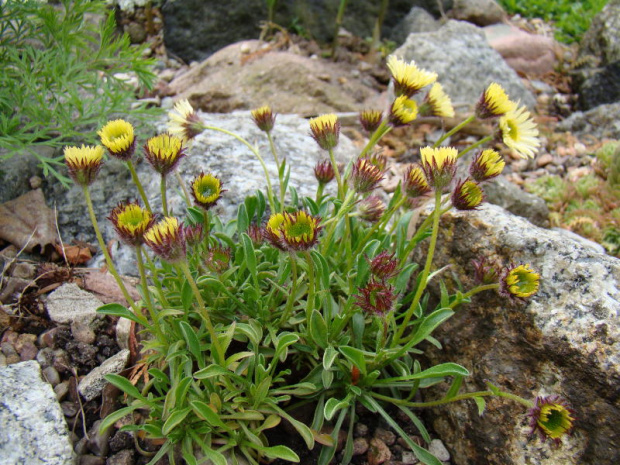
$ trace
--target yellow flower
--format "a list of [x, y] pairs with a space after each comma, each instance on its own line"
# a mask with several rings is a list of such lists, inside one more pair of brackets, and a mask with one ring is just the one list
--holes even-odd
[[265, 236], [273, 245], [281, 250], [288, 251], [299, 251], [306, 250], [315, 245], [318, 240], [318, 234], [322, 228], [319, 224], [321, 219], [310, 215], [303, 211], [298, 211], [293, 213], [277, 213], [272, 215], [269, 220], [265, 229]]
[[208, 210], [215, 205], [220, 198], [223, 192], [221, 181], [216, 177], [210, 174], [201, 173], [194, 180], [191, 185], [191, 189], [196, 205], [206, 210]]
[[406, 95], [402, 95], [397, 97], [392, 104], [389, 117], [389, 121], [392, 126], [402, 126], [408, 124], [417, 118], [418, 114], [418, 110], [417, 103], [413, 100], [409, 99]]
[[186, 246], [183, 229], [176, 218], [172, 217], [164, 217], [162, 220], [147, 230], [144, 236], [144, 243], [148, 246], [159, 256], [165, 260], [171, 262], [179, 261], [185, 258]]
[[431, 188], [428, 183], [422, 169], [416, 165], [411, 165], [404, 174], [403, 187], [404, 191], [409, 198], [417, 198], [430, 192]]
[[143, 243], [143, 237], [145, 233], [152, 225], [154, 221], [153, 215], [146, 210], [140, 207], [136, 200], [133, 202], [119, 203], [112, 211], [108, 219], [112, 222], [115, 229], [122, 241], [130, 245], [138, 246]]
[[370, 159], [366, 158], [358, 158], [352, 167], [351, 178], [353, 186], [356, 192], [361, 193], [367, 193], [373, 190], [384, 178], [384, 172], [379, 167], [372, 163]]
[[273, 129], [275, 122], [275, 117], [272, 110], [269, 106], [263, 106], [251, 111], [251, 114], [255, 123], [259, 129], [265, 132], [269, 132]]
[[492, 82], [483, 93], [476, 107], [476, 114], [478, 118], [483, 119], [502, 116], [515, 108], [515, 103], [510, 100], [502, 87], [499, 84]]
[[456, 168], [456, 160], [458, 156], [458, 149], [451, 147], [440, 147], [436, 148], [428, 147], [420, 148], [421, 158], [421, 165], [429, 184], [437, 190], [441, 190], [449, 184], [454, 176]]
[[184, 99], [177, 102], [174, 107], [174, 111], [168, 113], [170, 120], [168, 124], [169, 132], [179, 137], [184, 142], [188, 142], [204, 131], [204, 127], [200, 119], [187, 99]]
[[362, 126], [365, 131], [371, 134], [374, 133], [381, 124], [383, 116], [381, 110], [362, 110], [359, 115], [359, 119]]
[[535, 402], [534, 406], [527, 412], [530, 417], [531, 434], [538, 432], [543, 439], [550, 439], [559, 444], [562, 436], [570, 434], [574, 426], [575, 419], [573, 410], [566, 406], [565, 401], [557, 396], [550, 396], [548, 397], [538, 397]]
[[395, 94], [398, 96], [404, 95], [410, 97], [426, 86], [436, 81], [437, 77], [436, 73], [426, 71], [417, 67], [414, 61], [408, 63], [401, 59], [392, 55], [387, 58], [387, 65], [392, 75], [395, 89]]
[[445, 92], [441, 84], [439, 83], [434, 83], [425, 99], [425, 104], [429, 109], [429, 115], [440, 117], [454, 117], [455, 113], [450, 97]]
[[135, 145], [134, 128], [130, 123], [121, 119], [108, 122], [97, 134], [101, 137], [101, 142], [108, 150], [111, 155], [124, 161], [129, 160], [134, 153]]
[[529, 264], [517, 266], [504, 271], [500, 285], [500, 293], [510, 297], [526, 298], [535, 294], [539, 288], [540, 275], [532, 270]]
[[178, 137], [167, 134], [162, 134], [148, 139], [144, 147], [145, 153], [145, 157], [155, 170], [164, 176], [171, 172], [185, 155], [182, 140]]
[[462, 182], [458, 183], [452, 195], [452, 203], [454, 207], [460, 210], [472, 210], [477, 208], [483, 201], [483, 192], [479, 184], [468, 179]]
[[337, 146], [339, 138], [340, 124], [335, 114], [325, 114], [309, 120], [309, 122], [312, 136], [321, 148], [325, 150], [330, 150]]
[[99, 146], [88, 146], [82, 145], [81, 147], [71, 146], [64, 148], [64, 154], [65, 162], [68, 168], [69, 174], [74, 181], [78, 184], [85, 187], [93, 183], [101, 166], [104, 152], [103, 147]]
[[478, 153], [474, 159], [470, 167], [470, 173], [474, 180], [480, 182], [488, 180], [501, 174], [505, 166], [505, 163], [499, 153], [492, 149], [487, 149]]
[[524, 105], [518, 108], [510, 111], [500, 118], [499, 125], [503, 141], [507, 146], [517, 152], [523, 158], [533, 158], [537, 152], [541, 142], [538, 138], [539, 132], [535, 124], [530, 117], [530, 113]]

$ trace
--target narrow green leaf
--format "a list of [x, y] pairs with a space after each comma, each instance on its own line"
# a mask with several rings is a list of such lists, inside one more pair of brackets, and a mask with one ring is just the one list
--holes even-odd
[[479, 416], [482, 416], [484, 413], [486, 406], [486, 402], [484, 398], [480, 397], [475, 397], [473, 398], [477, 405], [478, 409]]
[[138, 317], [132, 311], [125, 307], [119, 304], [115, 303], [109, 303], [111, 304], [106, 304], [97, 308], [97, 313], [114, 316], [123, 317], [140, 324], [144, 325], [145, 321], [142, 320]]
[[454, 313], [451, 309], [441, 308], [426, 316], [414, 334], [411, 340], [407, 342], [407, 347], [413, 347], [423, 340], [429, 335], [442, 323], [452, 316]]
[[183, 307], [186, 312], [190, 310], [191, 308], [194, 297], [193, 291], [188, 281], [184, 281], [181, 291], [181, 302]]
[[142, 407], [144, 404], [137, 403], [132, 405], [122, 408], [113, 412], [105, 417], [102, 421], [99, 427], [99, 432], [104, 432], [117, 421], [126, 416], [138, 408]]
[[451, 384], [450, 388], [443, 398], [447, 399], [450, 399], [457, 395], [459, 391], [462, 384], [463, 379], [463, 375], [455, 375]]
[[348, 407], [350, 403], [350, 395], [344, 398], [346, 399], [340, 400], [335, 398], [331, 398], [325, 403], [324, 410], [324, 416], [326, 420], [330, 421], [339, 410], [343, 409]]
[[366, 282], [368, 277], [369, 271], [369, 266], [367, 258], [373, 258], [376, 252], [380, 245], [380, 241], [374, 239], [369, 241], [358, 256], [357, 259], [357, 266], [356, 268], [357, 272], [355, 284], [356, 287], [362, 287]]
[[409, 284], [411, 277], [412, 273], [420, 266], [416, 263], [409, 263], [400, 271], [395, 280], [394, 284], [396, 293], [400, 293], [404, 292], [407, 288]]
[[241, 204], [238, 209], [237, 216], [237, 230], [238, 234], [246, 233], [248, 229], [250, 223], [250, 219], [245, 204]]
[[327, 325], [321, 314], [315, 309], [314, 309], [311, 315], [309, 325], [309, 332], [311, 337], [318, 346], [322, 348], [326, 348], [328, 344], [328, 330]]
[[323, 355], [323, 366], [325, 370], [329, 370], [331, 367], [338, 354], [338, 353], [334, 348], [333, 346], [329, 345], [326, 349]]
[[423, 423], [411, 410], [407, 408], [402, 406], [398, 406], [400, 410], [404, 412], [411, 420], [414, 424], [420, 433], [420, 434], [426, 443], [431, 443], [431, 438], [426, 428]]
[[191, 409], [189, 407], [179, 410], [173, 411], [165, 422], [162, 428], [162, 433], [167, 436], [171, 431], [175, 429], [186, 417], [190, 413]]
[[340, 352], [356, 366], [364, 376], [367, 372], [366, 363], [363, 351], [359, 349], [353, 347], [347, 346], [339, 347]]
[[278, 459], [285, 460], [290, 462], [299, 463], [300, 459], [298, 455], [288, 447], [281, 445], [274, 446], [270, 447], [263, 446], [259, 446], [252, 444], [252, 447], [260, 451], [267, 457], [273, 459]]
[[244, 255], [245, 259], [245, 263], [253, 279], [256, 280], [257, 278], [257, 261], [255, 252], [254, 247], [252, 241], [248, 235], [242, 232], [241, 237], [243, 244]]
[[182, 321], [178, 323], [181, 331], [190, 351], [196, 360], [197, 360], [201, 363], [204, 363], [199, 340], [193, 328], [186, 321]]
[[118, 388], [122, 391], [130, 396], [138, 399], [145, 400], [137, 388], [126, 378], [122, 376], [115, 374], [108, 374], [104, 376], [106, 380]]
[[219, 415], [210, 408], [209, 405], [204, 402], [200, 401], [191, 401], [190, 406], [197, 416], [208, 423], [209, 425], [226, 429], [228, 429], [221, 419]]
[[326, 390], [330, 388], [334, 378], [334, 374], [333, 371], [329, 370], [323, 370], [321, 374], [322, 381], [324, 389]]

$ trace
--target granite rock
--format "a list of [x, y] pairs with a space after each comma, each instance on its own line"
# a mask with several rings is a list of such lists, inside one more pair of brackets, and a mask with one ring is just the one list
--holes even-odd
[[[452, 273], [460, 279], [465, 289], [473, 287], [471, 260], [482, 256], [504, 266], [514, 263], [529, 263], [541, 276], [541, 287], [537, 294], [522, 304], [512, 304], [494, 293], [479, 294], [433, 334], [443, 345], [442, 351], [430, 347], [427, 353], [429, 363], [456, 362], [472, 370], [472, 375], [464, 383], [466, 391], [485, 389], [486, 380], [525, 398], [555, 394], [564, 397], [576, 412], [576, 430], [572, 436], [564, 438], [560, 448], [527, 435], [530, 430], [525, 409], [518, 404], [497, 399], [490, 400], [485, 415], [481, 418], [474, 403], [456, 403], [433, 410], [427, 418], [448, 447], [455, 465], [482, 464], [524, 465], [534, 463], [543, 465], [614, 464], [620, 462], [620, 430], [620, 409], [617, 403], [617, 394], [620, 389], [620, 329], [616, 323], [620, 312], [620, 261], [584, 246], [559, 230], [542, 229], [493, 205], [485, 204], [476, 212], [448, 212], [442, 218], [434, 267], [450, 266], [450, 272], [441, 276], [449, 281]], [[418, 253], [422, 257], [429, 241], [424, 241]]]
[[455, 0], [449, 16], [455, 19], [466, 21], [481, 26], [485, 26], [501, 22], [506, 18], [506, 14], [500, 5], [494, 0]]
[[73, 450], [69, 437], [69, 432], [52, 386], [42, 378], [39, 364], [34, 360], [0, 368], [0, 440], [0, 464], [55, 465], [68, 465], [74, 462]]
[[399, 45], [403, 44], [411, 33], [432, 32], [437, 30], [441, 27], [441, 23], [433, 17], [433, 15], [423, 8], [417, 7], [413, 7], [409, 12], [392, 31], [391, 39]]
[[516, 73], [488, 43], [482, 29], [466, 22], [450, 20], [435, 32], [410, 34], [405, 43], [393, 53], [407, 61], [414, 60], [418, 66], [424, 69], [437, 72], [439, 81], [456, 106], [472, 109], [479, 99], [481, 94], [492, 81], [501, 84], [514, 101], [519, 100], [529, 108], [535, 107], [535, 98], [526, 88]]
[[50, 319], [56, 323], [63, 324], [72, 324], [77, 321], [82, 326], [87, 325], [97, 316], [96, 309], [104, 304], [91, 294], [82, 290], [74, 283], [65, 283], [53, 292], [47, 297], [46, 306]]
[[81, 379], [78, 385], [78, 390], [79, 392], [85, 400], [89, 401], [100, 395], [107, 382], [104, 378], [105, 374], [118, 373], [124, 369], [129, 359], [130, 351], [126, 349], [124, 349], [119, 352], [105, 361], [103, 364], [93, 370]]
[[557, 127], [557, 131], [570, 131], [577, 137], [589, 135], [599, 139], [620, 139], [620, 120], [617, 115], [620, 115], [620, 102], [600, 105], [588, 111], [584, 112], [578, 111], [559, 123]]

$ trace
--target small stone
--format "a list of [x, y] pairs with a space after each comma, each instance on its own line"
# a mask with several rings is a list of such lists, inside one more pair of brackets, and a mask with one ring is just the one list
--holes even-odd
[[409, 451], [404, 451], [402, 454], [401, 460], [404, 465], [413, 465], [419, 463], [419, 461], [413, 452]]
[[89, 401], [100, 395], [104, 387], [107, 383], [104, 378], [106, 374], [119, 372], [124, 369], [128, 361], [130, 353], [128, 349], [123, 350], [107, 360], [100, 366], [96, 368], [83, 378], [80, 382], [78, 387], [79, 391], [83, 398]]
[[396, 440], [396, 435], [391, 431], [381, 428], [377, 428], [374, 433], [374, 437], [383, 441], [386, 445], [390, 446], [394, 444]]
[[123, 449], [128, 449], [132, 447], [134, 439], [130, 432], [117, 430], [113, 437], [109, 441], [110, 450], [115, 453]]
[[147, 38], [147, 34], [145, 28], [139, 23], [135, 22], [131, 22], [125, 27], [125, 31], [128, 35], [132, 44], [140, 44], [144, 42]]
[[441, 440], [437, 439], [433, 439], [429, 446], [429, 452], [439, 459], [440, 461], [445, 462], [450, 460], [450, 454]]
[[85, 455], [88, 450], [88, 442], [87, 438], [83, 437], [76, 442], [74, 446], [74, 450], [77, 455]]
[[104, 457], [99, 457], [91, 455], [84, 455], [79, 458], [79, 465], [105, 465], [106, 461]]
[[43, 374], [44, 378], [45, 379], [54, 387], [60, 383], [60, 376], [57, 370], [55, 369], [51, 366], [49, 366], [43, 370]]
[[129, 336], [131, 329], [132, 321], [125, 318], [119, 318], [116, 327], [116, 339], [117, 343], [121, 349], [129, 349]]
[[101, 457], [107, 455], [109, 447], [108, 443], [112, 432], [112, 428], [108, 428], [104, 431], [102, 433], [99, 428], [102, 420], [97, 420], [92, 426], [89, 432], [88, 449], [94, 454]]
[[43, 369], [52, 366], [54, 358], [54, 350], [49, 347], [45, 347], [39, 351], [36, 357], [36, 361], [40, 364]]
[[62, 401], [62, 399], [66, 396], [69, 391], [69, 381], [63, 381], [55, 386], [54, 389], [55, 394], [58, 401]]
[[16, 350], [12, 343], [8, 342], [2, 342], [4, 343], [0, 344], [0, 349], [5, 356], [18, 355]]
[[72, 334], [76, 341], [81, 342], [87, 344], [91, 344], [95, 341], [96, 337], [95, 332], [91, 329], [90, 325], [90, 321], [80, 320], [75, 320], [71, 325], [71, 330]]
[[362, 423], [356, 423], [354, 429], [354, 436], [357, 437], [364, 437], [368, 435], [369, 431], [369, 430], [368, 426]]
[[546, 153], [537, 158], [536, 163], [538, 167], [543, 167], [553, 162], [553, 157], [550, 153]]
[[26, 344], [33, 344], [37, 341], [37, 336], [33, 334], [23, 333], [24, 334], [20, 334], [14, 344], [15, 350], [20, 354], [23, 348]]
[[56, 323], [69, 324], [77, 320], [85, 322], [91, 322], [97, 315], [96, 310], [104, 304], [91, 294], [82, 290], [74, 283], [65, 283], [49, 295], [47, 299], [46, 306], [50, 319]]
[[368, 453], [368, 461], [369, 465], [379, 465], [391, 459], [391, 452], [387, 445], [381, 440], [376, 438], [372, 438], [370, 442], [370, 447]]
[[6, 356], [2, 353], [0, 351], [0, 367], [7, 366], [8, 363], [7, 362]]
[[29, 183], [32, 190], [37, 189], [41, 187], [43, 182], [41, 177], [37, 176], [33, 176], [29, 178]]
[[63, 401], [60, 405], [64, 416], [68, 418], [72, 418], [78, 413], [79, 409], [79, 405], [77, 402], [69, 401]]
[[12, 355], [6, 356], [6, 364], [9, 365], [15, 364], [21, 362], [21, 359], [19, 355], [16, 354]]
[[20, 353], [20, 357], [21, 361], [28, 361], [33, 360], [37, 357], [38, 349], [32, 342], [25, 342], [21, 348]]
[[64, 350], [60, 349], [56, 349], [54, 352], [54, 356], [53, 367], [60, 373], [71, 372], [71, 368], [72, 366], [69, 360], [69, 356]]
[[135, 461], [134, 460], [134, 451], [132, 450], [125, 449], [109, 457], [106, 462], [106, 465], [134, 465]]
[[353, 456], [363, 455], [364, 454], [368, 451], [369, 445], [369, 444], [366, 438], [362, 437], [359, 437], [354, 440], [353, 447]]

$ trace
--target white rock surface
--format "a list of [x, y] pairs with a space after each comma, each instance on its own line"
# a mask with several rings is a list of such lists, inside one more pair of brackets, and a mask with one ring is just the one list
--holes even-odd
[[80, 324], [87, 325], [97, 316], [96, 309], [104, 304], [91, 294], [81, 289], [74, 283], [65, 283], [49, 295], [47, 299], [46, 306], [50, 319], [55, 322], [61, 324], [71, 324], [77, 321]]
[[69, 465], [74, 463], [73, 451], [64, 417], [51, 385], [42, 379], [39, 364], [35, 361], [28, 361], [0, 368], [0, 464], [5, 465]]
[[82, 397], [88, 401], [89, 401], [100, 395], [107, 382], [104, 378], [105, 375], [112, 373], [118, 373], [124, 369], [129, 359], [130, 351], [126, 349], [124, 349], [108, 359], [101, 365], [93, 370], [82, 379], [78, 385], [78, 390]]

